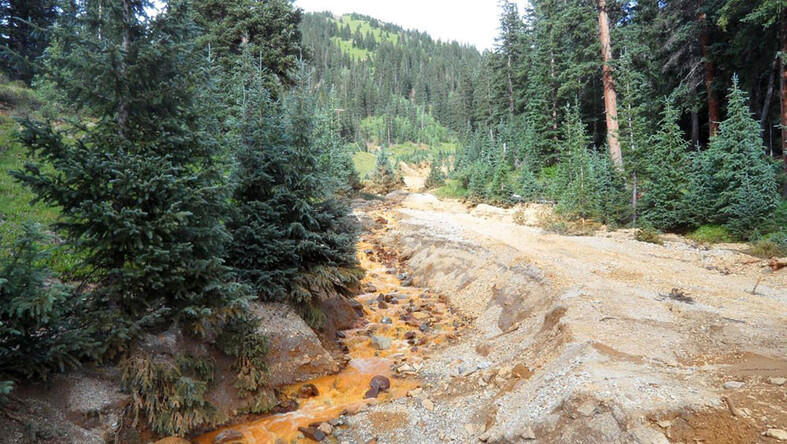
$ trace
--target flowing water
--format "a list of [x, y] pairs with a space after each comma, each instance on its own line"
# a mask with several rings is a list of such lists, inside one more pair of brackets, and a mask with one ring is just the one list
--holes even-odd
[[[364, 306], [365, 316], [357, 328], [345, 331], [345, 337], [342, 341], [349, 351], [349, 363], [341, 372], [281, 388], [282, 396], [297, 400], [299, 406], [297, 410], [287, 413], [268, 415], [252, 421], [223, 428], [199, 437], [196, 442], [200, 444], [212, 444], [219, 433], [228, 430], [239, 432], [244, 438], [229, 441], [249, 444], [283, 442], [312, 442], [301, 434], [298, 429], [335, 419], [344, 414], [352, 414], [370, 404], [389, 401], [404, 396], [411, 390], [419, 386], [419, 381], [415, 375], [428, 351], [452, 338], [460, 323], [438, 297], [423, 289], [404, 285], [392, 267], [392, 255], [374, 243], [373, 236], [358, 243], [358, 255], [361, 265], [367, 272], [361, 287], [372, 291], [358, 296], [357, 300]], [[379, 375], [389, 378], [391, 388], [380, 393], [376, 399], [364, 399], [372, 378]], [[319, 395], [306, 399], [298, 399], [298, 392], [304, 384], [312, 384], [317, 387]], [[381, 350], [373, 344], [372, 336], [390, 339], [390, 346]]]

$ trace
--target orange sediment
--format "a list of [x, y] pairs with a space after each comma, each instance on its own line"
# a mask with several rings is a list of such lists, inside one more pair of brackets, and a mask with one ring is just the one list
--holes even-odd
[[[360, 295], [357, 299], [364, 307], [365, 320], [359, 328], [344, 331], [345, 337], [342, 341], [347, 348], [350, 361], [340, 373], [280, 388], [282, 395], [298, 401], [298, 409], [291, 412], [264, 416], [252, 421], [222, 428], [199, 437], [194, 441], [200, 444], [212, 444], [216, 436], [223, 431], [232, 430], [241, 434], [244, 438], [231, 441], [249, 444], [284, 442], [311, 442], [299, 433], [299, 428], [333, 420], [344, 414], [352, 414], [367, 405], [401, 398], [420, 384], [412, 370], [402, 372], [399, 366], [406, 364], [417, 367], [423, 356], [424, 351], [445, 341], [456, 330], [455, 319], [445, 305], [422, 289], [406, 286], [381, 262], [386, 254], [364, 239], [357, 246], [360, 264], [368, 272], [362, 283], [364, 288], [375, 287], [375, 291]], [[378, 375], [389, 377], [390, 389], [379, 393], [377, 399], [364, 399], [372, 378]], [[299, 389], [306, 384], [313, 384], [320, 393], [316, 396], [305, 399], [298, 398]], [[390, 346], [383, 349], [374, 346], [372, 336], [384, 337], [390, 340]]]

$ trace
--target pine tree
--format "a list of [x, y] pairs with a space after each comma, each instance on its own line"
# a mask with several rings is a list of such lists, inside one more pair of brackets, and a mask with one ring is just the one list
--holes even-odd
[[558, 166], [558, 177], [556, 193], [558, 201], [558, 210], [577, 217], [588, 218], [598, 213], [592, 170], [593, 158], [587, 147], [590, 142], [586, 132], [584, 124], [580, 118], [577, 106], [566, 109], [566, 120], [563, 124], [563, 140], [560, 147], [561, 157]]
[[688, 204], [697, 223], [721, 223], [737, 235], [747, 238], [757, 235], [757, 229], [776, 208], [778, 197], [775, 168], [764, 156], [764, 149], [759, 133], [759, 123], [750, 114], [745, 93], [738, 88], [738, 81], [735, 77], [728, 95], [728, 118], [721, 123], [718, 134], [711, 140], [710, 148], [698, 157], [692, 174]]
[[650, 160], [647, 165], [648, 179], [645, 185], [645, 194], [643, 198], [643, 218], [645, 222], [661, 230], [670, 230], [678, 228], [685, 223], [684, 199], [688, 184], [687, 157], [689, 142], [685, 140], [678, 124], [679, 113], [669, 100], [667, 101], [660, 127], [651, 144]]
[[42, 248], [41, 244], [45, 240], [38, 227], [30, 225], [24, 228], [24, 233], [11, 245], [5, 244], [1, 238], [0, 244], [3, 248], [0, 260], [0, 387], [4, 378], [18, 379], [23, 378], [46, 378], [51, 372], [79, 366], [81, 357], [90, 354], [97, 345], [92, 335], [93, 331], [82, 311], [85, 307], [84, 300], [73, 293], [73, 289], [54, 281], [52, 273], [44, 265], [48, 260], [50, 252]]
[[388, 158], [388, 154], [384, 148], [381, 148], [377, 155], [376, 160], [375, 169], [371, 177], [372, 191], [381, 194], [386, 194], [399, 188], [404, 184], [402, 178], [395, 173]]
[[431, 189], [438, 188], [445, 184], [445, 176], [442, 170], [443, 168], [443, 163], [442, 156], [435, 155], [432, 159], [430, 163], [430, 169], [424, 184], [424, 189]]
[[15, 175], [44, 201], [62, 208], [61, 226], [72, 243], [84, 251], [87, 274], [98, 284], [90, 299], [94, 305], [97, 336], [105, 345], [103, 352], [111, 353], [128, 347], [129, 341], [146, 327], [168, 319], [179, 320], [194, 333], [202, 334], [217, 320], [239, 308], [247, 298], [242, 287], [231, 282], [230, 270], [221, 259], [229, 237], [221, 222], [226, 206], [226, 189], [219, 166], [214, 161], [219, 146], [203, 117], [211, 115], [195, 92], [207, 86], [202, 56], [194, 48], [195, 29], [186, 2], [173, 2], [156, 18], [144, 17], [147, 2], [130, 0], [97, 8], [78, 4], [57, 28], [46, 74], [90, 120], [67, 127], [31, 121], [24, 122], [23, 142], [32, 152], [37, 160]]

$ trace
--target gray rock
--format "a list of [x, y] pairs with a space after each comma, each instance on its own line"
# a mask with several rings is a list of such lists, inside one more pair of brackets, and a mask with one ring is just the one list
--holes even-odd
[[786, 381], [787, 383], [787, 378], [779, 377], [773, 377], [769, 378], [769, 383], [774, 385], [781, 386], [785, 384]]
[[371, 339], [373, 347], [379, 350], [385, 350], [390, 348], [392, 344], [391, 339], [383, 336], [374, 335]]
[[742, 388], [745, 384], [743, 382], [733, 381], [729, 381], [724, 383], [723, 387], [726, 389], [730, 390], [734, 389], [738, 389]]

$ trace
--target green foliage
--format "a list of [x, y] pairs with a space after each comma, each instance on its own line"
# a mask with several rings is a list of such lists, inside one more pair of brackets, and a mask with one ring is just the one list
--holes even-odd
[[687, 169], [687, 155], [689, 143], [684, 140], [678, 124], [678, 111], [668, 102], [658, 132], [653, 139], [650, 159], [647, 169], [649, 180], [644, 184], [646, 191], [642, 201], [643, 209], [643, 219], [648, 223], [659, 229], [675, 229], [686, 223], [686, 211], [683, 206], [685, 202], [684, 198], [688, 184]]
[[48, 28], [54, 24], [58, 14], [58, 0], [6, 0], [0, 3], [0, 59], [0, 70], [11, 74], [14, 79], [18, 79], [29, 83], [36, 72], [36, 59], [42, 55], [47, 46], [49, 39]]
[[[46, 76], [63, 91], [75, 108], [92, 117], [65, 127], [25, 119], [21, 141], [34, 154], [34, 161], [13, 174], [45, 203], [62, 208], [59, 226], [70, 242], [85, 253], [84, 270], [88, 270], [97, 285], [89, 298], [96, 312], [97, 338], [106, 345], [100, 354], [110, 356], [124, 349], [146, 326], [169, 319], [182, 321], [200, 335], [215, 321], [242, 306], [248, 297], [243, 287], [234, 282], [221, 256], [230, 237], [221, 223], [228, 197], [220, 168], [214, 161], [219, 146], [206, 109], [212, 104], [196, 93], [210, 90], [207, 73], [194, 44], [194, 26], [184, 2], [174, 2], [158, 17], [145, 19], [142, 4], [132, 3], [132, 10], [124, 11], [120, 4], [109, 7], [70, 10], [63, 18], [46, 61]], [[95, 51], [97, 43], [106, 50]]]
[[175, 359], [155, 359], [149, 356], [135, 356], [121, 362], [123, 388], [131, 394], [131, 411], [136, 421], [143, 417], [152, 431], [158, 435], [171, 436], [185, 436], [198, 428], [215, 426], [226, 419], [220, 413], [205, 397], [212, 375], [211, 364], [207, 362], [196, 364], [194, 359], [179, 357]]
[[745, 93], [740, 90], [736, 79], [728, 95], [728, 118], [720, 124], [719, 133], [711, 140], [710, 149], [696, 156], [694, 169], [691, 175], [688, 207], [692, 209], [693, 220], [697, 223], [723, 224], [734, 235], [746, 238], [756, 236], [758, 226], [762, 225], [777, 206], [778, 198], [775, 168], [763, 154], [765, 150], [759, 135], [759, 123], [751, 117], [747, 106]]
[[403, 180], [393, 169], [385, 149], [381, 148], [376, 157], [375, 168], [373, 173], [370, 178], [371, 183], [370, 190], [379, 194], [386, 194], [402, 187], [403, 185]]
[[427, 189], [432, 189], [442, 187], [445, 183], [445, 176], [442, 170], [443, 168], [443, 163], [440, 157], [435, 156], [430, 163], [430, 169], [426, 179], [425, 180], [424, 187]]
[[86, 306], [85, 301], [74, 293], [72, 289], [55, 281], [46, 264], [49, 258], [49, 251], [40, 246], [46, 239], [35, 225], [24, 226], [24, 232], [10, 245], [0, 238], [0, 325], [0, 378], [46, 378], [52, 371], [61, 371], [79, 366], [81, 357], [89, 354], [97, 345], [92, 336], [92, 331], [83, 312]]
[[766, 258], [771, 258], [775, 257], [779, 258], [783, 257], [787, 257], [787, 231], [784, 230], [775, 232], [758, 239], [752, 243], [750, 248], [747, 251], [747, 253], [755, 256]]
[[453, 179], [447, 179], [444, 185], [434, 191], [435, 195], [441, 198], [463, 199], [467, 197], [468, 193], [467, 189], [463, 187], [460, 181]]
[[303, 51], [299, 27], [303, 13], [288, 0], [201, 0], [193, 3], [196, 10], [196, 22], [207, 31], [201, 37], [202, 43], [210, 46], [211, 52], [216, 55], [217, 61], [228, 73], [234, 68], [237, 57], [245, 50], [254, 55], [266, 78], [266, 86], [274, 92], [277, 84], [290, 86], [294, 84], [298, 60]]
[[733, 242], [733, 235], [723, 226], [717, 225], [702, 225], [688, 235], [688, 238], [701, 243], [707, 243], [709, 244], [718, 243]]
[[21, 81], [7, 82], [0, 83], [0, 108], [13, 109], [18, 112], [21, 111], [31, 110], [37, 108], [41, 105], [41, 101], [39, 97]]
[[242, 279], [252, 285], [262, 299], [291, 303], [304, 312], [313, 311], [322, 297], [348, 294], [350, 289], [357, 281], [357, 273], [345, 273], [357, 267], [355, 252], [356, 231], [348, 217], [348, 208], [332, 196], [333, 187], [324, 185], [332, 181], [320, 167], [321, 148], [314, 142], [314, 106], [310, 94], [309, 78], [305, 68], [298, 72], [299, 86], [282, 108], [273, 102], [251, 63], [246, 63], [239, 73], [238, 118], [234, 128], [234, 140], [238, 141], [233, 182], [235, 186], [232, 199], [233, 208], [227, 225], [234, 238], [227, 259]]

